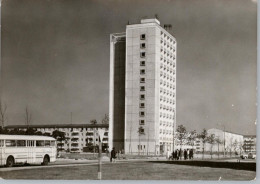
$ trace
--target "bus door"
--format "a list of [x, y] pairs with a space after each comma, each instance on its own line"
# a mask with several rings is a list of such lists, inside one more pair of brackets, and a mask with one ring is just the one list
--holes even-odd
[[34, 141], [32, 140], [27, 140], [27, 148], [28, 152], [27, 156], [28, 154], [27, 162], [30, 163], [34, 163], [35, 161], [34, 146]]

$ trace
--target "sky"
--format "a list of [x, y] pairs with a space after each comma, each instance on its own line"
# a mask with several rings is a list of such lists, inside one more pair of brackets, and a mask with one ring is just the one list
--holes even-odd
[[143, 0], [136, 1], [132, 0], [76, 0], [3, 0], [1, 8], [1, 97], [3, 102], [7, 104], [8, 125], [25, 124], [24, 116], [26, 106], [30, 110], [32, 117], [31, 124], [54, 124], [77, 123], [88, 123], [92, 118], [100, 121], [109, 110], [109, 34], [119, 32], [124, 32], [127, 23], [138, 23], [143, 18], [153, 18], [157, 14], [161, 24], [172, 24], [171, 32], [177, 40], [177, 83], [176, 87], [177, 125], [183, 124], [190, 130], [200, 131], [204, 128], [218, 128], [242, 134], [256, 134], [256, 77], [257, 55], [256, 49], [257, 43], [257, 5], [255, 1], [249, 0]]

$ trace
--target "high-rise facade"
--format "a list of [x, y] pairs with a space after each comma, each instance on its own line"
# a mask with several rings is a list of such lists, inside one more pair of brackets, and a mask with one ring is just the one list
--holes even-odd
[[176, 39], [170, 33], [160, 26], [160, 22], [156, 19], [145, 19], [139, 24], [126, 25], [126, 33], [116, 34], [111, 34], [110, 57], [110, 115], [109, 144], [110, 148], [114, 147], [117, 149], [124, 149], [126, 153], [141, 154], [162, 154], [173, 150], [175, 127], [176, 123]]

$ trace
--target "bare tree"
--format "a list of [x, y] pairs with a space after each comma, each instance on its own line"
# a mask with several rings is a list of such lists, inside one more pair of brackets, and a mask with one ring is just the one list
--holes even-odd
[[140, 155], [140, 150], [141, 146], [140, 143], [141, 145], [140, 137], [141, 135], [145, 135], [144, 130], [142, 126], [141, 125], [138, 129], [137, 134], [138, 132], [139, 138], [139, 142], [138, 151], [138, 155]]
[[182, 147], [183, 143], [186, 139], [187, 138], [187, 134], [186, 127], [182, 125], [179, 125], [177, 128], [177, 138], [180, 142], [180, 150]]
[[212, 158], [212, 150], [215, 143], [216, 143], [215, 134], [209, 134], [211, 135], [207, 136], [206, 140], [208, 144], [209, 143], [211, 145], [210, 149], [211, 148], [210, 154], [211, 152], [211, 160]]
[[102, 120], [102, 124], [109, 124], [109, 118], [108, 114], [105, 114], [104, 118]]
[[7, 114], [6, 116], [7, 109], [7, 105], [2, 103], [1, 99], [0, 102], [0, 127], [3, 128], [4, 128], [5, 124], [5, 123], [7, 120]]
[[241, 151], [243, 151], [243, 143], [242, 142], [238, 142], [238, 146], [237, 144], [239, 151], [239, 158], [241, 155]]
[[229, 149], [230, 153], [230, 157], [232, 157], [232, 150], [234, 142], [233, 144], [233, 138], [231, 136], [230, 141]]
[[218, 136], [215, 140], [217, 145], [218, 145], [218, 160], [219, 158], [219, 145], [223, 143], [222, 142], [220, 138]]
[[32, 116], [29, 110], [28, 106], [26, 106], [25, 113], [25, 117], [24, 115], [25, 121], [25, 123], [27, 127], [27, 131], [29, 128], [29, 126], [31, 122], [31, 118]]
[[91, 120], [90, 119], [90, 124], [95, 124], [93, 125], [97, 124], [97, 120], [95, 119]]
[[207, 140], [207, 130], [205, 129], [202, 130], [204, 131], [200, 132], [202, 133], [198, 135], [198, 139], [199, 137], [202, 141], [203, 145], [203, 155], [202, 160], [204, 158], [205, 148], [205, 144]]
[[239, 146], [239, 144], [237, 140], [235, 140], [232, 144], [233, 151], [235, 152], [235, 155], [238, 155], [237, 150]]
[[193, 149], [194, 143], [197, 137], [196, 132], [196, 130], [191, 131], [188, 135], [187, 138], [188, 143], [192, 146], [192, 150]]

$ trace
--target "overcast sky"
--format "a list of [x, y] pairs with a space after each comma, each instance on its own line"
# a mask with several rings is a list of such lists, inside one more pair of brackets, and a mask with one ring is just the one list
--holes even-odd
[[93, 119], [100, 120], [104, 114], [109, 112], [109, 33], [124, 32], [127, 22], [138, 23], [140, 19], [146, 17], [151, 18], [157, 13], [161, 24], [172, 24], [172, 33], [178, 41], [177, 58], [177, 124], [183, 124], [190, 130], [195, 128], [198, 132], [203, 128], [222, 128], [218, 124], [225, 125], [227, 130], [243, 134], [256, 134], [255, 122], [256, 118], [256, 34], [257, 6], [255, 1], [249, 0], [145, 0], [133, 1], [63, 0], [3, 0], [1, 20], [2, 28], [1, 38], [2, 50], [2, 65], [1, 72], [2, 98], [8, 107], [8, 124], [25, 124], [24, 119], [25, 108], [27, 105], [32, 114], [32, 124], [70, 123], [70, 115], [72, 111], [72, 123], [85, 123]]

